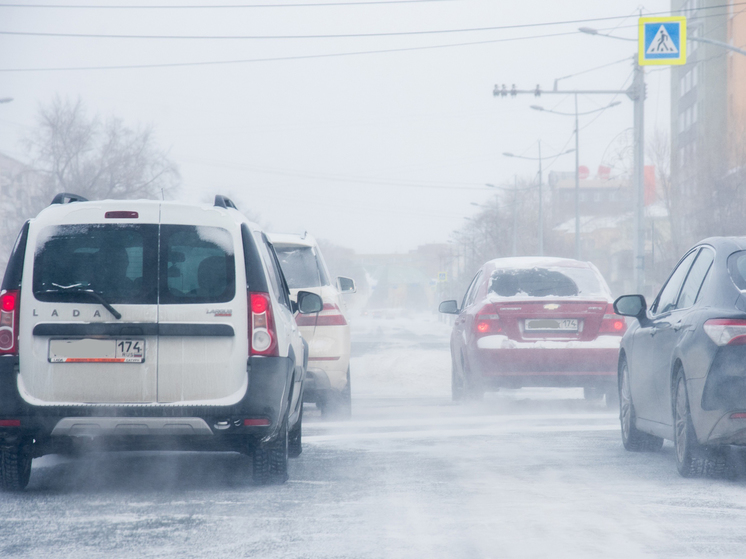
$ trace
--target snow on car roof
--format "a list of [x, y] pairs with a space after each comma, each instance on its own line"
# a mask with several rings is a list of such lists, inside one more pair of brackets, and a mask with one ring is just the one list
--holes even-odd
[[582, 268], [591, 268], [591, 263], [568, 258], [546, 257], [506, 257], [504, 258], [497, 258], [486, 263], [494, 269], [528, 269], [540, 267], [559, 267]]
[[304, 235], [275, 233], [267, 233], [268, 236], [273, 245], [299, 246], [312, 247], [317, 246], [315, 239], [310, 234], [306, 233]]

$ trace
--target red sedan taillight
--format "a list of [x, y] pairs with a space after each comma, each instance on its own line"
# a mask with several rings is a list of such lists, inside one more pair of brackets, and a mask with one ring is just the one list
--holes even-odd
[[710, 319], [705, 322], [704, 329], [706, 333], [718, 346], [733, 345], [746, 345], [746, 320], [740, 319]]
[[613, 305], [609, 303], [599, 328], [599, 334], [610, 334], [623, 335], [626, 331], [626, 323], [623, 317], [614, 313]]
[[272, 310], [271, 301], [268, 293], [254, 292], [249, 294], [250, 307], [249, 310], [249, 335], [250, 355], [273, 356], [278, 356], [277, 335]]
[[478, 336], [497, 334], [502, 332], [502, 327], [499, 321], [499, 316], [492, 304], [485, 306], [477, 313], [475, 323], [474, 321], [475, 334]]
[[15, 290], [13, 291], [7, 291], [0, 294], [0, 355], [14, 354], [18, 354], [18, 311], [20, 300], [20, 292]]

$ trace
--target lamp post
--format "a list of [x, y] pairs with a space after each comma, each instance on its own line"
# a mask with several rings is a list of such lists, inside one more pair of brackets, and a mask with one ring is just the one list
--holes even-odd
[[538, 142], [538, 157], [529, 157], [517, 155], [504, 151], [503, 156], [521, 159], [539, 161], [539, 166], [538, 175], [539, 179], [538, 190], [539, 202], [538, 211], [539, 209], [538, 226], [538, 251], [540, 256], [544, 256], [543, 237], [543, 196], [542, 187], [543, 183], [542, 164], [542, 159], [552, 159], [575, 151], [575, 149], [570, 149], [552, 156], [546, 156], [542, 157], [541, 148], [541, 139]]
[[622, 104], [619, 100], [594, 110], [581, 113], [578, 112], [577, 93], [574, 94], [575, 108], [574, 113], [566, 113], [547, 109], [533, 104], [530, 108], [535, 110], [559, 115], [575, 117], [575, 137], [576, 143], [575, 151], [576, 159], [575, 186], [575, 259], [581, 259], [580, 228], [579, 189], [579, 116], [595, 113]]

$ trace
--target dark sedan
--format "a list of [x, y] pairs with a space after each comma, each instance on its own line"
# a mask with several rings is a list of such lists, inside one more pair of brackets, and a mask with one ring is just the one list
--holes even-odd
[[642, 295], [624, 295], [614, 302], [616, 313], [637, 318], [622, 339], [619, 358], [620, 419], [623, 443], [626, 449], [635, 451], [660, 449], [664, 439], [674, 440], [677, 469], [685, 477], [722, 473], [728, 469], [728, 445], [746, 445], [746, 238], [710, 238], [698, 244], [684, 255], [649, 308]]

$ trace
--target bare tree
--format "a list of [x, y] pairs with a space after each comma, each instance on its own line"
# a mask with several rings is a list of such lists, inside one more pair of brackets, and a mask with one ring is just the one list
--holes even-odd
[[174, 194], [179, 185], [179, 173], [174, 163], [170, 161], [168, 154], [156, 146], [152, 128], [127, 128], [119, 118], [113, 118], [103, 121], [97, 116], [89, 117], [82, 102], [55, 98], [49, 106], [40, 108], [37, 127], [26, 140], [32, 166], [47, 177], [46, 191], [55, 192], [73, 192], [93, 199], [130, 198], [159, 198]]
[[0, 160], [5, 174], [0, 189], [0, 243], [7, 248], [0, 255], [0, 272], [6, 263], [9, 250], [24, 221], [34, 216], [50, 202], [57, 192], [71, 192], [93, 199], [162, 198], [173, 196], [178, 191], [180, 176], [175, 164], [169, 159], [168, 154], [157, 146], [151, 128], [128, 129], [118, 117], [103, 121], [97, 116], [89, 117], [81, 101], [64, 100], [57, 97], [47, 106], [40, 108], [36, 127], [24, 141], [29, 156], [26, 164], [4, 157]]

